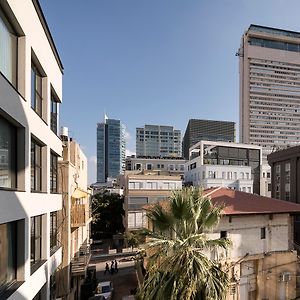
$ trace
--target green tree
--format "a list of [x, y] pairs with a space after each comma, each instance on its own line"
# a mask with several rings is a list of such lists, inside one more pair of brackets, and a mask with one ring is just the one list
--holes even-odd
[[105, 190], [104, 192], [94, 195], [92, 199], [92, 219], [93, 217], [92, 226], [92, 234], [97, 235], [97, 233], [101, 232], [101, 234], [107, 237], [117, 233], [123, 233], [124, 231], [123, 219], [124, 213], [123, 205], [124, 201], [124, 197], [117, 194], [111, 194]]
[[153, 231], [147, 230], [143, 233], [147, 236], [148, 241], [145, 248], [149, 259], [145, 279], [138, 292], [139, 299], [148, 300], [163, 300], [170, 299], [174, 300], [201, 299], [225, 299], [228, 283], [228, 276], [217, 261], [210, 260], [205, 254], [206, 251], [211, 251], [220, 248], [226, 249], [230, 244], [229, 239], [208, 239], [206, 232], [213, 229], [218, 223], [222, 212], [222, 207], [213, 206], [209, 198], [203, 196], [201, 190], [192, 188], [186, 188], [181, 191], [174, 192], [167, 205], [157, 204], [150, 208], [148, 213], [148, 217], [153, 225]]

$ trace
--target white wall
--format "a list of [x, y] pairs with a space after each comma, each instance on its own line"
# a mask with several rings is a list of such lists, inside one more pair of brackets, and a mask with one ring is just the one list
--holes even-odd
[[[231, 216], [231, 223], [228, 216], [223, 216], [219, 224], [213, 233], [207, 233], [210, 238], [220, 238], [220, 231], [227, 231], [227, 237], [233, 242], [228, 252], [228, 257], [232, 259], [242, 257], [249, 253], [249, 255], [257, 254], [261, 254], [265, 252], [278, 251], [284, 251], [288, 250], [291, 242], [289, 238], [290, 230], [290, 218], [288, 214], [274, 214], [272, 219], [267, 215]], [[266, 227], [266, 238], [261, 240], [261, 228]]]

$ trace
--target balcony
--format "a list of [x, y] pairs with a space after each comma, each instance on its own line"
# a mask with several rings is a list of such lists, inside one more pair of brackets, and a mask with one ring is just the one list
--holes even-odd
[[82, 244], [79, 250], [76, 254], [71, 261], [71, 272], [73, 276], [84, 276], [86, 275], [86, 271], [90, 261], [91, 256], [90, 249], [90, 245], [85, 242], [86, 243]]
[[78, 227], [85, 226], [88, 221], [89, 218], [88, 213], [86, 209], [86, 205], [84, 204], [73, 204], [71, 207], [71, 227], [75, 228]]

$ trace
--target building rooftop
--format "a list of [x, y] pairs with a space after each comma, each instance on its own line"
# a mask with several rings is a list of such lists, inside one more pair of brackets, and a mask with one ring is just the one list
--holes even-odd
[[300, 38], [300, 32], [286, 30], [275, 28], [264, 26], [259, 25], [251, 24], [248, 30], [250, 31], [254, 31], [259, 32], [272, 34], [286, 36], [296, 38]]
[[[210, 197], [213, 204], [217, 206], [223, 205], [224, 207], [223, 213], [226, 215], [244, 215], [267, 214], [278, 214], [283, 213], [300, 214], [300, 204], [297, 204], [285, 201], [244, 192], [233, 190], [228, 188], [220, 187], [215, 188], [210, 188], [203, 191], [204, 196]], [[168, 206], [168, 201], [164, 200], [159, 203], [165, 208]], [[152, 205], [146, 205], [144, 208], [147, 209]]]
[[240, 215], [261, 214], [284, 213], [300, 213], [300, 205], [290, 202], [276, 199], [239, 191], [226, 188], [216, 188], [212, 189], [208, 189], [204, 191], [204, 195], [209, 196], [214, 205], [224, 205], [224, 215]]

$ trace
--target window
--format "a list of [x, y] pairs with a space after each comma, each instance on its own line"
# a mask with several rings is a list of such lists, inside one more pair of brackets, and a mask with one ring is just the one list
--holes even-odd
[[57, 116], [58, 118], [58, 103], [57, 96], [56, 98], [52, 92], [51, 95], [51, 112], [50, 119], [51, 129], [56, 135], [57, 133], [58, 121]]
[[42, 255], [42, 217], [41, 215], [39, 216], [31, 217], [31, 238], [30, 259], [31, 265], [33, 265], [40, 261], [41, 261]]
[[15, 127], [10, 124], [10, 123], [0, 116], [0, 187], [11, 188], [16, 188], [17, 184], [17, 178], [16, 174], [17, 172], [16, 168], [17, 162], [16, 150], [17, 138], [17, 131]]
[[278, 164], [276, 165], [275, 166], [275, 198], [280, 199], [281, 195], [280, 191], [281, 187], [281, 166], [282, 165]]
[[17, 255], [16, 251], [17, 247], [17, 229], [16, 222], [8, 222], [10, 223], [0, 224], [0, 254], [1, 252], [0, 259], [0, 299], [1, 297], [1, 293], [5, 291], [10, 285], [10, 284], [16, 280], [17, 262]]
[[0, 52], [0, 71], [10, 82], [14, 87], [17, 87], [17, 38], [16, 34], [1, 10], [0, 11], [0, 39], [1, 43]]
[[55, 153], [51, 152], [50, 157], [50, 192], [53, 193], [57, 193], [58, 191], [58, 157]]
[[31, 106], [37, 114], [41, 117], [42, 117], [42, 103], [43, 105], [42, 98], [42, 77], [35, 64], [33, 63], [32, 62], [31, 73]]
[[151, 170], [152, 168], [152, 164], [147, 164], [147, 170]]
[[261, 229], [261, 239], [265, 239], [266, 237], [266, 228], [264, 227], [262, 228]]
[[31, 190], [34, 191], [41, 191], [42, 189], [42, 146], [38, 144], [38, 142], [33, 139], [31, 141]]
[[58, 240], [58, 214], [56, 211], [50, 213], [50, 253], [51, 255], [55, 252], [59, 245]]
[[227, 231], [221, 231], [220, 234], [220, 238], [227, 238]]

